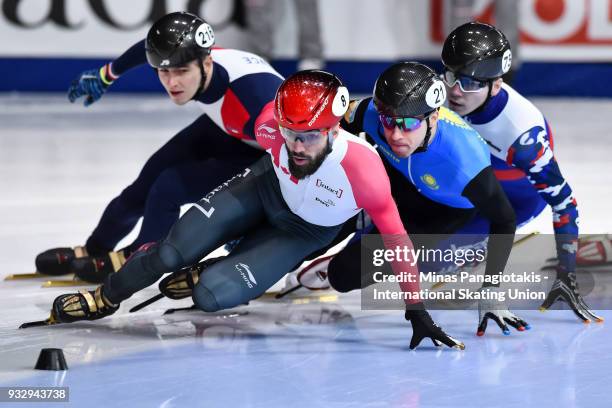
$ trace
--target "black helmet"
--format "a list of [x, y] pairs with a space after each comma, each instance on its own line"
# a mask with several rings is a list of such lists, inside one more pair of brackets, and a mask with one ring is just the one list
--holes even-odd
[[389, 67], [378, 77], [374, 89], [373, 101], [378, 112], [384, 115], [392, 117], [409, 117], [426, 116], [442, 105], [446, 98], [446, 91], [443, 83], [432, 69], [422, 64], [415, 62], [400, 62]]
[[447, 69], [456, 73], [482, 80], [492, 80], [500, 77], [509, 71], [511, 64], [512, 56], [510, 44], [502, 32], [488, 24], [477, 22], [471, 22], [459, 26], [449, 34], [444, 43], [442, 53], [442, 62]]
[[175, 67], [184, 65], [209, 54], [215, 39], [211, 26], [198, 16], [185, 12], [175, 12], [165, 15], [153, 24], [146, 37], [146, 55], [148, 63], [155, 68]]

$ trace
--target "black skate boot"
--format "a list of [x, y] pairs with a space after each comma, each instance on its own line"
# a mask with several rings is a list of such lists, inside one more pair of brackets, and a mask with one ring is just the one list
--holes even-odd
[[193, 266], [171, 274], [160, 281], [159, 286], [159, 290], [164, 296], [174, 300], [178, 300], [193, 296], [192, 295], [193, 289], [197, 284], [200, 276], [203, 270], [226, 257], [222, 256], [223, 257], [212, 258], [204, 260]]
[[193, 290], [199, 281], [200, 276], [206, 268], [225, 258], [225, 255], [221, 257], [206, 259], [190, 267], [184, 268], [167, 276], [159, 282], [159, 289], [161, 293], [137, 305], [130, 309], [130, 313], [138, 311], [157, 301], [166, 297], [173, 300], [179, 300], [192, 296]]
[[88, 253], [85, 247], [81, 246], [77, 246], [73, 248], [63, 247], [50, 249], [41, 253], [36, 256], [35, 263], [37, 271], [42, 274], [56, 276], [72, 273], [70, 265], [73, 260], [88, 256]]
[[72, 261], [70, 269], [75, 275], [75, 276], [84, 281], [94, 283], [102, 283], [109, 274], [116, 272], [125, 264], [126, 260], [129, 256], [126, 255], [124, 250], [112, 251], [102, 256], [77, 258]]
[[92, 291], [82, 290], [77, 293], [64, 294], [59, 296], [54, 300], [52, 308], [51, 317], [54, 323], [70, 323], [83, 320], [95, 320], [114, 314], [118, 309], [120, 305], [111, 303], [102, 293], [102, 285]]

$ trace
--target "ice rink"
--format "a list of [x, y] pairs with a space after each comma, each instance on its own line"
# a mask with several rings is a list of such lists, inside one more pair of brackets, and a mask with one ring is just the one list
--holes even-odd
[[[526, 311], [519, 314], [532, 325], [531, 331], [504, 336], [491, 324], [484, 338], [476, 337], [477, 311], [432, 311], [432, 316], [448, 333], [465, 342], [466, 350], [437, 349], [427, 341], [415, 351], [407, 350], [412, 331], [400, 312], [361, 311], [359, 294], [314, 293], [282, 301], [264, 298], [242, 307], [218, 313], [184, 312], [162, 315], [167, 308], [190, 306], [190, 301], [161, 301], [133, 315], [127, 309], [158, 292], [155, 285], [129, 299], [115, 315], [102, 321], [17, 330], [21, 322], [46, 318], [54, 297], [80, 288], [40, 288], [44, 280], [0, 281], [0, 386], [62, 386], [70, 388], [70, 406], [145, 407], [445, 407], [468, 406], [509, 407], [612, 407], [612, 397], [607, 389], [611, 381], [612, 335], [604, 324], [582, 325], [570, 311]], [[144, 161], [172, 135], [200, 115], [197, 105], [177, 108], [166, 97], [109, 95], [90, 108], [69, 104], [65, 96], [8, 96], [0, 97], [0, 277], [15, 273], [33, 272], [35, 255], [49, 247], [81, 245], [97, 222], [105, 205], [135, 178]], [[612, 219], [608, 212], [612, 201], [610, 121], [612, 117], [612, 100], [555, 99], [535, 99], [553, 128], [556, 155], [578, 201], [582, 234], [612, 232]], [[40, 348], [62, 347], [70, 369], [64, 373], [33, 370]], [[551, 213], [547, 210], [522, 231], [552, 232]], [[612, 319], [610, 311], [599, 311], [607, 319]]]

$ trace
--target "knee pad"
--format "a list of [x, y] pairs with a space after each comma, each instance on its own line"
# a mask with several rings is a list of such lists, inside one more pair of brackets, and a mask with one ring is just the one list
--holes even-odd
[[168, 243], [163, 242], [147, 249], [147, 257], [143, 258], [143, 262], [146, 268], [154, 272], [163, 274], [173, 272], [183, 267], [184, 260], [178, 250]]
[[202, 284], [198, 284], [194, 289], [192, 298], [196, 306], [200, 309], [206, 312], [215, 312], [221, 309], [220, 308], [217, 302], [216, 298], [212, 292]]

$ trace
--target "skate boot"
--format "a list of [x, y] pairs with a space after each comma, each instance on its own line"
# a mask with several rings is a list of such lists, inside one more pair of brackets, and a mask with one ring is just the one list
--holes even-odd
[[226, 257], [222, 256], [223, 257], [210, 258], [200, 262], [192, 267], [183, 269], [177, 272], [171, 274], [163, 279], [159, 284], [159, 290], [164, 296], [174, 300], [178, 300], [193, 296], [192, 295], [193, 289], [197, 284], [200, 276], [203, 270]]
[[73, 260], [88, 256], [88, 252], [84, 246], [77, 246], [73, 248], [63, 247], [50, 249], [41, 253], [36, 256], [35, 263], [37, 271], [42, 274], [56, 276], [72, 273], [70, 265]]
[[576, 254], [576, 265], [581, 267], [607, 265], [612, 264], [612, 235], [608, 234], [603, 235], [596, 235], [580, 238], [578, 244], [578, 250]]
[[331, 288], [327, 276], [327, 269], [331, 260], [335, 255], [335, 254], [316, 259], [305, 267], [298, 269], [287, 274], [284, 287], [276, 296], [277, 300], [291, 293], [296, 293], [320, 290], [327, 290]]
[[61, 295], [56, 298], [53, 303], [51, 315], [51, 319], [56, 323], [70, 323], [83, 320], [95, 320], [114, 314], [118, 309], [120, 305], [111, 303], [102, 293], [102, 285], [92, 291], [82, 290], [77, 293], [73, 293]]
[[70, 269], [75, 275], [75, 276], [84, 281], [94, 283], [102, 283], [109, 274], [116, 272], [126, 263], [126, 259], [129, 257], [123, 249], [119, 251], [112, 251], [102, 256], [77, 258], [72, 261]]
[[[131, 308], [129, 312], [132, 313], [140, 310], [157, 301], [166, 297], [170, 299], [177, 300], [183, 299], [192, 296], [193, 290], [199, 281], [200, 276], [206, 268], [227, 257], [222, 255], [221, 257], [206, 259], [193, 266], [182, 269], [169, 275], [160, 281], [158, 286], [161, 293], [150, 298]], [[169, 309], [175, 311], [179, 309]]]

